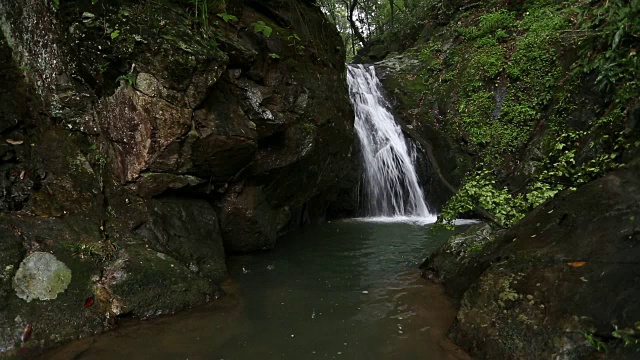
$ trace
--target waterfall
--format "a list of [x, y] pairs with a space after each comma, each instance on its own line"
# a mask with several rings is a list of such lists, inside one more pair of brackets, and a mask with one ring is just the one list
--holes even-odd
[[430, 212], [424, 198], [406, 140], [400, 127], [395, 121], [381, 92], [381, 84], [377, 77], [373, 66], [357, 65], [349, 65], [348, 70], [348, 81], [351, 100], [355, 113], [355, 129], [360, 141], [365, 170], [364, 179], [365, 215], [372, 217], [403, 217], [435, 219], [435, 215]]

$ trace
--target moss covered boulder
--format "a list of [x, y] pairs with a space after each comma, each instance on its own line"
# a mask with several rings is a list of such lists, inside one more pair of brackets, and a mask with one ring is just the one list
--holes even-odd
[[[636, 161], [628, 166], [573, 191], [566, 192], [530, 213], [525, 218], [484, 246], [473, 261], [466, 261], [449, 252], [442, 251], [430, 258], [425, 266], [437, 274], [443, 274], [445, 286], [461, 296], [461, 306], [451, 334], [455, 341], [480, 359], [535, 359], [548, 358], [571, 359], [587, 358], [607, 349], [607, 358], [634, 359], [640, 350], [636, 344], [636, 326], [640, 313], [637, 301], [640, 277], [640, 267], [637, 262], [640, 252], [637, 215], [640, 210], [640, 162]], [[478, 240], [470, 239], [469, 248], [475, 248]]]

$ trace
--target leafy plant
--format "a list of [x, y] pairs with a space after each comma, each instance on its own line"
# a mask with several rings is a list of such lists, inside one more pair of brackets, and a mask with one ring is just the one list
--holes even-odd
[[278, 59], [281, 57], [276, 53], [269, 53], [268, 56], [273, 59]]
[[297, 54], [301, 55], [304, 51], [305, 47], [301, 44], [301, 40], [299, 36], [295, 33], [294, 33], [286, 37], [289, 43], [289, 45], [288, 46], [293, 48]]
[[258, 21], [252, 24], [255, 33], [261, 33], [266, 37], [270, 37], [272, 33], [273, 29], [262, 21]]
[[221, 18], [225, 23], [234, 22], [238, 21], [238, 18], [235, 16], [230, 14], [224, 13], [220, 13], [216, 15]]
[[128, 9], [122, 8], [124, 9], [120, 9], [118, 13], [118, 18], [122, 20], [128, 16], [130, 15], [130, 11]]
[[624, 95], [629, 92], [637, 94], [640, 89], [640, 85], [637, 81], [637, 75], [640, 71], [640, 61], [637, 55], [637, 50], [640, 46], [640, 24], [637, 20], [640, 16], [640, 1], [599, 1], [592, 7], [587, 7], [577, 10], [581, 32], [579, 34], [581, 59], [575, 68], [577, 72], [589, 73], [593, 72], [597, 73], [596, 86], [612, 95], [618, 90]]
[[475, 39], [490, 35], [497, 34], [500, 40], [505, 39], [509, 35], [505, 32], [509, 30], [515, 25], [515, 14], [505, 9], [500, 9], [500, 10], [480, 16], [478, 25], [467, 28], [460, 29], [461, 34], [468, 39]]
[[635, 333], [640, 330], [640, 322], [636, 322], [635, 328], [620, 328], [616, 325], [614, 325], [614, 330], [612, 333], [613, 337], [622, 341], [625, 347], [632, 345], [636, 345], [640, 344], [639, 334]]
[[105, 73], [108, 69], [110, 63], [108, 62], [104, 62], [106, 63], [98, 64], [97, 67], [99, 72], [101, 73]]
[[601, 339], [590, 332], [585, 332], [583, 335], [590, 345], [591, 346], [599, 352], [607, 352], [608, 350], [607, 346]]
[[436, 223], [443, 224], [448, 227], [452, 226], [453, 222], [459, 215], [479, 208], [488, 212], [495, 220], [500, 225], [504, 227], [509, 226], [524, 216], [524, 210], [527, 209], [527, 204], [522, 195], [513, 195], [505, 188], [499, 188], [496, 184], [496, 179], [490, 171], [486, 170], [480, 170], [466, 177], [461, 188], [445, 205]]
[[113, 30], [115, 31], [111, 32], [110, 37], [111, 35], [111, 39], [115, 39], [120, 36], [120, 30]]
[[137, 75], [133, 73], [129, 73], [129, 74], [119, 76], [116, 80], [116, 82], [120, 81], [121, 80], [125, 81], [131, 86], [135, 86], [137, 77]]

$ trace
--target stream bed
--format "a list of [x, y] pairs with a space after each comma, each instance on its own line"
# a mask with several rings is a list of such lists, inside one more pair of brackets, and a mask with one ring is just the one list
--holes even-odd
[[276, 249], [263, 253], [229, 257], [230, 279], [222, 285], [227, 294], [224, 298], [199, 308], [148, 321], [132, 321], [112, 332], [71, 343], [45, 354], [45, 359], [216, 359], [235, 360], [252, 359], [470, 359], [446, 339], [446, 333], [455, 316], [455, 308], [444, 295], [441, 288], [419, 277], [418, 265], [450, 236], [451, 232], [432, 232], [428, 225], [348, 220], [308, 227], [291, 233], [280, 240]]

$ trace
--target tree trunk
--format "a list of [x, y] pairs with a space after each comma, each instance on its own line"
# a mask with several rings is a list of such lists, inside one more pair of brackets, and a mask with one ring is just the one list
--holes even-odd
[[348, 20], [350, 25], [352, 29], [352, 31], [355, 36], [362, 45], [364, 45], [365, 41], [364, 37], [360, 31], [353, 17], [356, 8], [358, 4], [358, 0], [352, 0], [348, 3], [346, 3], [348, 7], [349, 11], [349, 15]]

